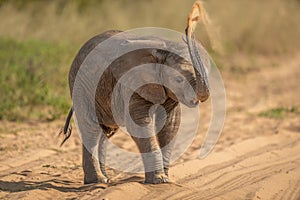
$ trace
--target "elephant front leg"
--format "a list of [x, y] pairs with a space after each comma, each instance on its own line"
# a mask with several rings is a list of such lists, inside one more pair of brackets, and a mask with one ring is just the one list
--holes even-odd
[[163, 111], [159, 109], [156, 111], [155, 126], [155, 130], [157, 134], [157, 138], [162, 152], [163, 160], [164, 171], [167, 177], [169, 174], [169, 168], [170, 160], [174, 144], [174, 139], [177, 133], [180, 123], [180, 108], [177, 102], [172, 101], [174, 100], [168, 99], [163, 105], [164, 111]]
[[163, 164], [162, 155], [158, 145], [155, 137], [146, 138], [142, 138], [132, 137], [136, 143], [138, 147], [141, 154], [144, 166], [145, 172], [145, 183], [149, 183], [153, 184], [164, 183], [169, 182], [168, 178], [165, 174], [163, 168]]
[[153, 184], [164, 183], [168, 182], [168, 179], [164, 172], [163, 167], [163, 161], [162, 156], [154, 131], [153, 119], [151, 115], [149, 115], [149, 110], [153, 104], [145, 100], [137, 95], [133, 95], [129, 106], [130, 116], [126, 116], [126, 127], [133, 139], [137, 145], [141, 154], [144, 166], [145, 172], [145, 183], [149, 183]]

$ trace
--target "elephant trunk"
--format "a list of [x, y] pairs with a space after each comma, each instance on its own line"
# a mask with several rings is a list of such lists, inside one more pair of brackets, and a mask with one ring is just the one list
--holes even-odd
[[188, 47], [189, 52], [194, 69], [196, 76], [196, 86], [195, 90], [196, 90], [197, 99], [202, 102], [206, 101], [209, 97], [210, 95], [208, 78], [207, 74], [205, 70], [204, 65], [201, 59], [200, 53], [199, 52], [195, 41], [194, 36], [190, 37], [188, 35], [188, 31], [186, 28], [186, 35]]
[[194, 38], [194, 32], [196, 28], [197, 23], [201, 20], [205, 22], [207, 17], [200, 1], [196, 1], [193, 6], [192, 9], [191, 13], [189, 14], [187, 27], [185, 31], [186, 33], [186, 38], [189, 52], [196, 76], [196, 88], [197, 99], [203, 102], [208, 99], [209, 95], [210, 95], [208, 77], [204, 67], [204, 65], [201, 59], [201, 57], [197, 47], [197, 44]]

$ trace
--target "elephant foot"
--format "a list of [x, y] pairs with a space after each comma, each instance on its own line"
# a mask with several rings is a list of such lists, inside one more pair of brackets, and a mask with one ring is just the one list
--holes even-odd
[[99, 183], [109, 183], [110, 181], [106, 176], [102, 175], [93, 176], [85, 175], [84, 178], [84, 184]]
[[170, 182], [168, 176], [167, 177], [164, 173], [150, 172], [146, 172], [145, 175], [145, 183], [150, 184], [155, 184], [168, 183]]

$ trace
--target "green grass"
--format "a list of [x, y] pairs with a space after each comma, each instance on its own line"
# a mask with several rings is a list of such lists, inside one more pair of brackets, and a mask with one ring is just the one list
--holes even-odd
[[290, 108], [279, 107], [277, 108], [270, 109], [266, 111], [264, 111], [259, 113], [259, 116], [264, 117], [275, 119], [284, 119], [288, 114], [293, 113], [299, 114], [299, 110], [298, 109], [294, 107]]
[[70, 64], [74, 56], [74, 52], [70, 46], [65, 44], [57, 44], [36, 40], [18, 41], [6, 38], [0, 38], [0, 60], [1, 64], [0, 79], [0, 119], [16, 121], [36, 119], [41, 120], [53, 120], [59, 117], [66, 112], [70, 105], [69, 95], [67, 81], [67, 76]]

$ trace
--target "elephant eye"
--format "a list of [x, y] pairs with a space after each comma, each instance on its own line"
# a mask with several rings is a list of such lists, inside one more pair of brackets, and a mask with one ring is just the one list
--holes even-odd
[[175, 79], [177, 83], [182, 83], [184, 80], [185, 79], [181, 76], [176, 76]]

